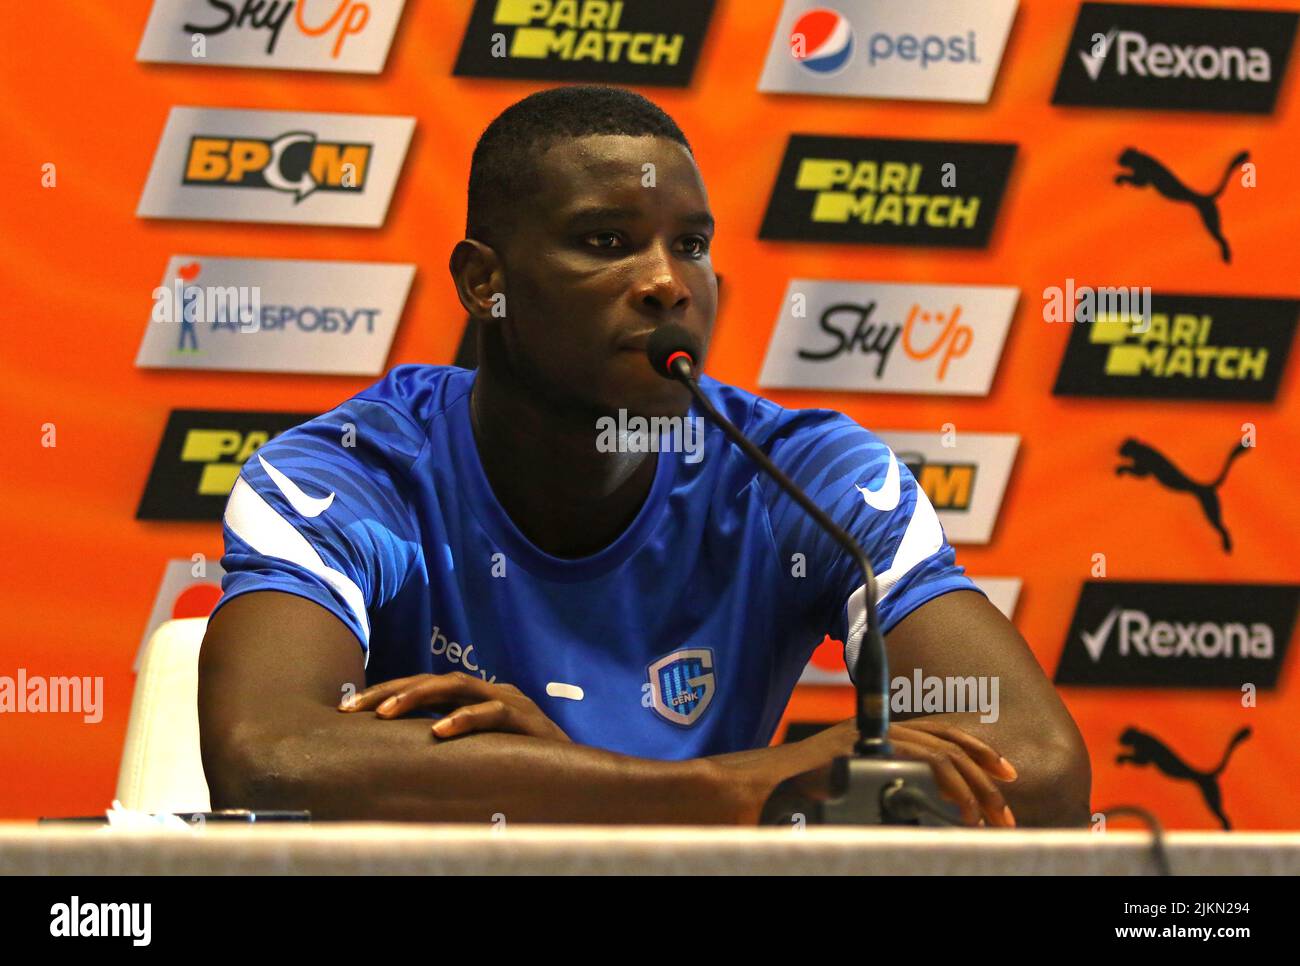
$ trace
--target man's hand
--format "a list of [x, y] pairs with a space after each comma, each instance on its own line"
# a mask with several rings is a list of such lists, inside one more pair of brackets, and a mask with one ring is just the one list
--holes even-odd
[[[942, 795], [960, 808], [963, 821], [970, 826], [984, 825], [1013, 828], [1017, 823], [995, 781], [1012, 782], [1018, 777], [1014, 766], [984, 741], [953, 725], [917, 718], [902, 724], [891, 724], [888, 736], [894, 752], [900, 758], [923, 761], [930, 765]], [[849, 719], [793, 745], [806, 747], [809, 761], [805, 763], [808, 769], [826, 764], [834, 757], [851, 755], [858, 736], [855, 719]]]
[[1017, 822], [994, 781], [1011, 782], [1017, 780], [1017, 772], [1009, 762], [982, 740], [954, 726], [920, 719], [914, 719], [902, 724], [891, 724], [888, 737], [897, 756], [927, 762], [935, 775], [941, 794], [960, 808], [963, 820], [969, 825], [986, 824], [1013, 828]]
[[387, 681], [359, 692], [340, 703], [339, 710], [349, 712], [374, 710], [378, 717], [388, 719], [399, 718], [417, 710], [446, 710], [447, 714], [432, 725], [432, 733], [439, 738], [450, 738], [474, 732], [493, 732], [512, 733], [568, 742], [570, 738], [515, 686], [508, 684], [493, 684], [462, 672], [447, 674], [424, 674]]

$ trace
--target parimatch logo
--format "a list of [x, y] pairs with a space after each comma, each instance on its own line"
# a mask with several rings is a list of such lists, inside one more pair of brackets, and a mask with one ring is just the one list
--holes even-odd
[[453, 73], [458, 76], [500, 77], [679, 86], [689, 85], [713, 11], [713, 0], [693, 0], [668, 4], [645, 0], [476, 0]]
[[759, 235], [762, 239], [967, 247], [986, 247], [997, 215], [1017, 146], [1007, 143], [949, 142], [813, 136], [794, 134], [790, 138]]
[[1068, 44], [1052, 103], [1146, 109], [1160, 108], [1253, 114], [1271, 114], [1285, 73], [1297, 25], [1297, 13], [1280, 11], [1137, 4], [1083, 3]]
[[1054, 389], [1055, 395], [1145, 398], [1270, 401], [1275, 399], [1294, 335], [1300, 301], [1287, 299], [1241, 298], [1153, 293], [1149, 320], [1124, 313], [1104, 314], [1088, 324], [1074, 324]]
[[237, 411], [172, 410], [136, 515], [137, 519], [172, 520], [220, 520], [228, 497], [243, 464], [264, 444], [281, 433], [313, 418], [317, 414]]

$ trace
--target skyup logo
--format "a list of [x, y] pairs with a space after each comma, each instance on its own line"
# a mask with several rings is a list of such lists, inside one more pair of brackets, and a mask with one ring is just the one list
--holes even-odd
[[454, 70], [457, 76], [502, 77], [688, 86], [713, 10], [713, 0], [695, 0], [689, 3], [658, 4], [645, 0], [476, 0]]
[[218, 220], [377, 227], [382, 225], [414, 126], [413, 118], [339, 114], [256, 111], [177, 107], [171, 109], [136, 212], [141, 217], [206, 218]]
[[1271, 11], [1097, 3], [1084, 3], [1081, 7], [1058, 80], [1052, 103], [1137, 108], [1167, 108], [1255, 114], [1271, 114], [1290, 54], [1297, 23], [1297, 14]]
[[1056, 684], [1115, 686], [1224, 688], [1236, 690], [1247, 682], [1263, 689], [1274, 689], [1294, 626], [1300, 585], [1272, 584], [1146, 583], [1103, 580], [1085, 582], [1055, 677]]
[[137, 55], [139, 61], [188, 64], [300, 69], [343, 72], [378, 73], [383, 67], [405, 2], [401, 0], [189, 0], [155, 0]]
[[1103, 314], [1089, 324], [1073, 326], [1054, 390], [1055, 395], [1115, 397], [1271, 401], [1276, 395], [1294, 334], [1300, 302], [1286, 299], [1238, 298], [1153, 293], [1149, 320], [1126, 312]]
[[311, 132], [292, 132], [271, 140], [198, 135], [191, 140], [183, 181], [186, 185], [214, 185], [276, 190], [293, 194], [295, 205], [317, 190], [358, 192], [364, 190], [366, 173], [373, 145], [322, 142]]
[[983, 395], [988, 392], [1019, 292], [1008, 286], [960, 286], [798, 279], [790, 280], [760, 376], [761, 387], [836, 389], [860, 391]]
[[1000, 203], [1016, 148], [1011, 144], [822, 137], [794, 134], [790, 138], [760, 232], [763, 239], [980, 247], [986, 246]]
[[314, 414], [174, 410], [170, 416], [136, 515], [138, 519], [179, 520], [220, 520], [228, 497], [244, 462], [263, 445], [280, 433], [312, 418]]

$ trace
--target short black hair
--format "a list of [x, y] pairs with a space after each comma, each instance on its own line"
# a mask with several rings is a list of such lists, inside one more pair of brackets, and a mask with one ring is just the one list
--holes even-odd
[[507, 213], [518, 208], [513, 202], [529, 187], [537, 156], [561, 139], [603, 134], [665, 137], [691, 149], [687, 139], [673, 119], [654, 103], [634, 91], [602, 86], [564, 86], [533, 93], [507, 108], [490, 123], [478, 140], [472, 158], [469, 178], [466, 235], [490, 245], [501, 234]]

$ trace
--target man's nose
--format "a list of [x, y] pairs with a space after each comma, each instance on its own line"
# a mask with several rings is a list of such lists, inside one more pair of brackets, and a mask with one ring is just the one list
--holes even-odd
[[656, 312], [680, 311], [690, 303], [690, 290], [683, 281], [670, 251], [658, 245], [649, 253], [635, 290], [635, 299], [643, 307]]

